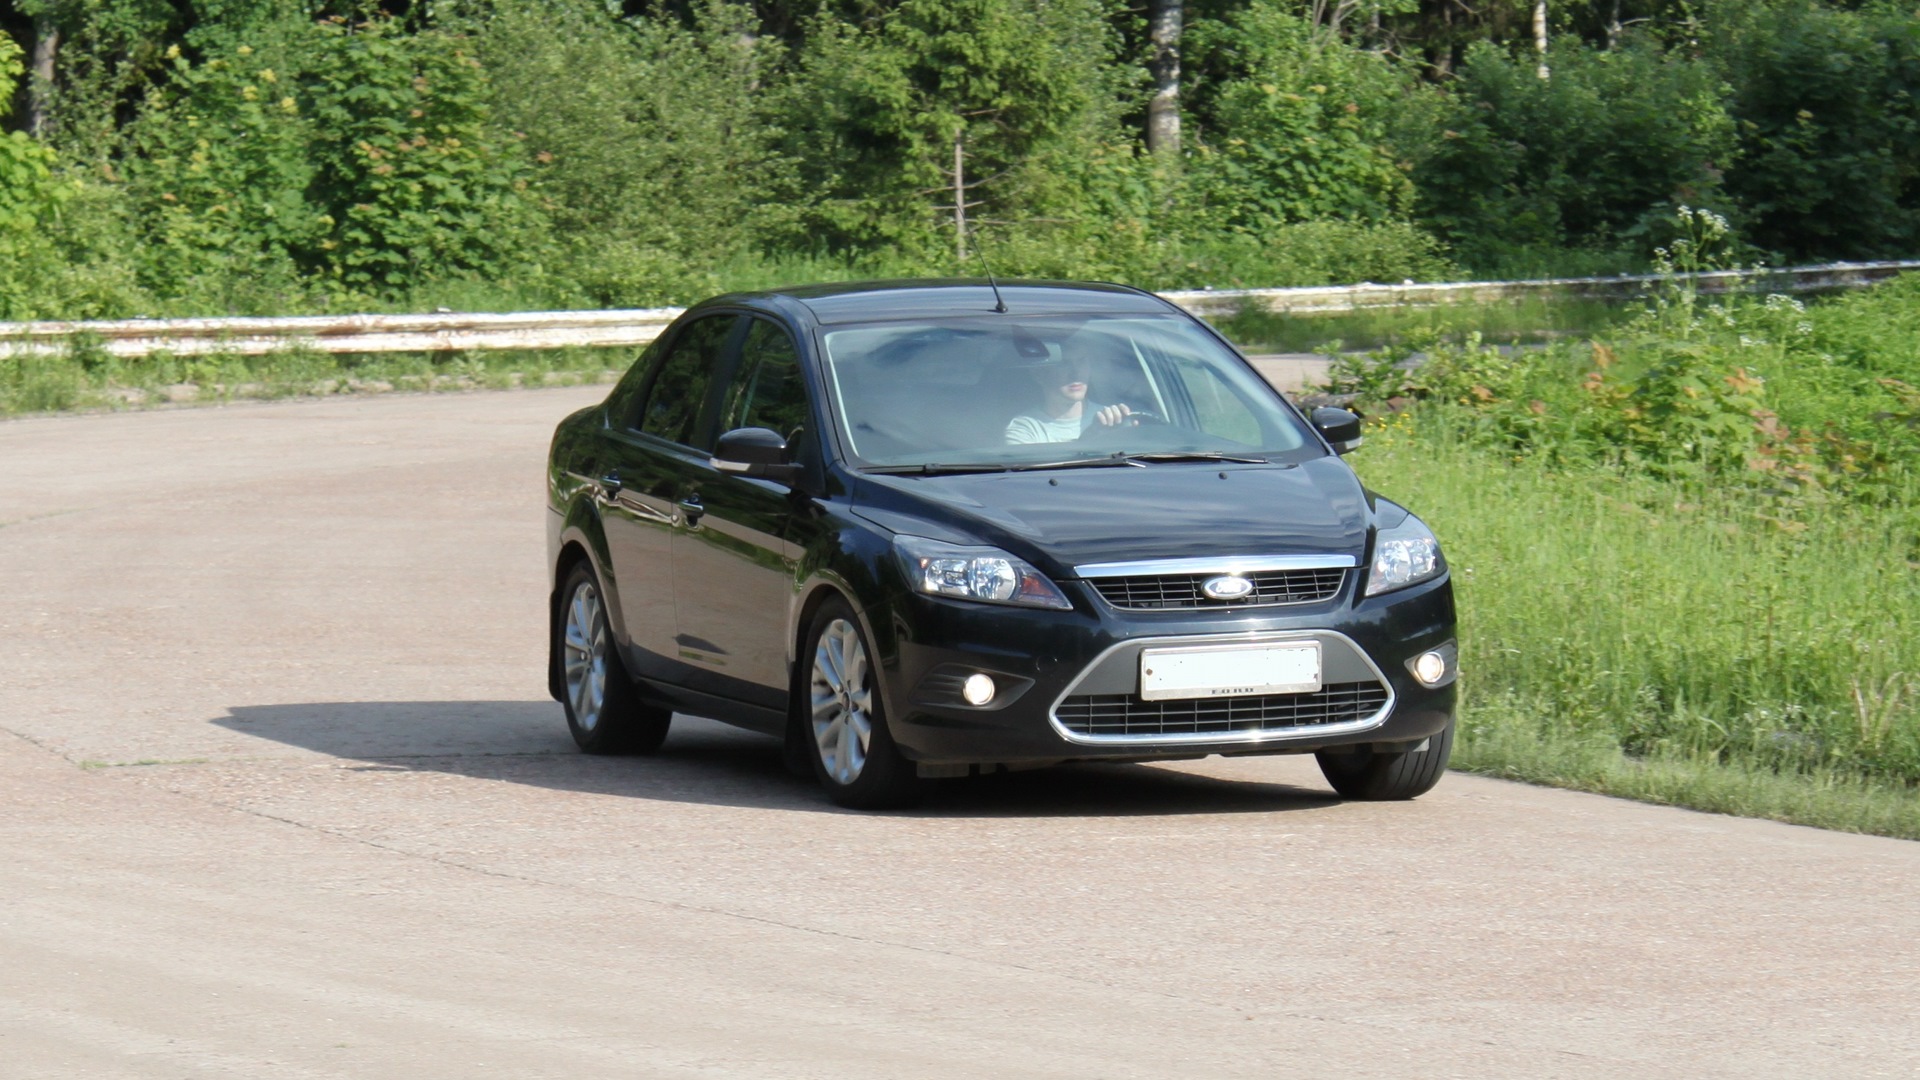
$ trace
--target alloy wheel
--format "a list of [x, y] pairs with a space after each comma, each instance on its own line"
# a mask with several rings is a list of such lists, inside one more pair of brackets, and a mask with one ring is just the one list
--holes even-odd
[[568, 699], [575, 724], [583, 731], [592, 732], [599, 723], [605, 703], [608, 662], [606, 622], [601, 615], [601, 603], [597, 590], [591, 581], [581, 581], [569, 601], [563, 639], [563, 667]]
[[872, 695], [867, 654], [856, 627], [847, 620], [835, 618], [821, 631], [813, 660], [810, 691], [811, 724], [818, 754], [827, 775], [836, 783], [847, 786], [857, 780], [865, 766], [873, 730]]

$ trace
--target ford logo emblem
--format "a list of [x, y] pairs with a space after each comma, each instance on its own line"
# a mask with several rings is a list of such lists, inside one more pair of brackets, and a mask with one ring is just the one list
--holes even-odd
[[1247, 578], [1235, 576], [1223, 576], [1209, 579], [1202, 584], [1202, 591], [1208, 598], [1221, 601], [1243, 599], [1254, 590], [1254, 583]]

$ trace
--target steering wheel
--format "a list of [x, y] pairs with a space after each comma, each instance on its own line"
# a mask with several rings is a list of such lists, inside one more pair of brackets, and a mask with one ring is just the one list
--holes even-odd
[[1168, 423], [1166, 419], [1151, 411], [1130, 411], [1120, 423], [1110, 426], [1099, 424], [1097, 421], [1083, 431], [1078, 441], [1085, 443], [1112, 442], [1120, 435], [1130, 429], [1151, 426], [1164, 426]]

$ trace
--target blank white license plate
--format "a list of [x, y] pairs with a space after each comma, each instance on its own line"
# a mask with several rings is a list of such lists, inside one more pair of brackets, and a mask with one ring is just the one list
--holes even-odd
[[1140, 697], [1147, 701], [1313, 692], [1322, 689], [1320, 644], [1312, 641], [1280, 645], [1204, 646], [1144, 650], [1141, 656]]

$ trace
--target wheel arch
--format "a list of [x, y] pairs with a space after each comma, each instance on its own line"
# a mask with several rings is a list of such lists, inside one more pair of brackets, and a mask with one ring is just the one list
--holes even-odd
[[[853, 614], [866, 640], [878, 658], [892, 655], [893, 627], [884, 620], [876, 626], [873, 610], [858, 601], [856, 588], [839, 575], [816, 573], [805, 582], [799, 592], [789, 633], [789, 697], [788, 722], [789, 742], [800, 734], [808, 659], [804, 653], [806, 641], [818, 612], [830, 600], [837, 599], [846, 604]], [[876, 681], [886, 716], [895, 715], [888, 679], [879, 677]]]
[[583, 562], [591, 566], [594, 562], [585, 543], [577, 537], [564, 540], [554, 561], [548, 607], [549, 621], [547, 641], [548, 690], [555, 701], [565, 701], [558, 646], [563, 599], [561, 595], [562, 586], [575, 567]]

